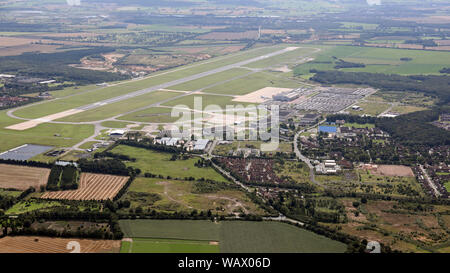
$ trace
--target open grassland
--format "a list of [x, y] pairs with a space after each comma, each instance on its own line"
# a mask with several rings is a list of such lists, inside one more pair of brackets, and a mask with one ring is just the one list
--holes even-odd
[[253, 68], [262, 68], [271, 67], [275, 65], [278, 65], [286, 63], [293, 63], [297, 61], [299, 61], [307, 56], [312, 55], [315, 51], [316, 53], [316, 49], [307, 47], [305, 48], [302, 47], [292, 51], [282, 54], [281, 55], [269, 58], [259, 61], [248, 64], [246, 67]]
[[0, 252], [3, 253], [69, 253], [75, 249], [69, 248], [68, 247], [69, 242], [74, 241], [78, 242], [80, 245], [80, 253], [117, 253], [120, 248], [120, 241], [106, 240], [70, 239], [29, 236], [15, 236], [13, 237], [7, 237], [0, 239]]
[[219, 245], [215, 242], [202, 241], [184, 240], [156, 239], [140, 238], [133, 238], [131, 242], [125, 242], [131, 245], [123, 245], [120, 252], [123, 253], [220, 253]]
[[23, 108], [15, 112], [17, 116], [25, 118], [37, 118], [79, 107], [85, 105], [122, 95], [172, 81], [175, 80], [225, 66], [231, 64], [246, 60], [279, 50], [286, 46], [276, 46], [267, 48], [260, 48], [244, 53], [238, 53], [223, 57], [216, 58], [211, 60], [189, 65], [164, 72], [157, 73], [144, 79], [140, 80], [129, 81], [98, 89], [95, 89], [90, 92], [86, 92], [73, 96], [47, 102], [41, 105], [35, 105]]
[[62, 204], [57, 201], [50, 201], [34, 199], [28, 199], [30, 200], [25, 200], [15, 204], [15, 205], [8, 209], [5, 213], [7, 215], [18, 215], [34, 211], [42, 210], [46, 210], [51, 208], [58, 207], [62, 206]]
[[90, 125], [54, 124], [42, 124], [30, 129], [23, 131], [18, 131], [5, 129], [5, 127], [21, 122], [19, 120], [11, 118], [6, 115], [6, 111], [0, 111], [0, 152], [1, 152], [26, 144], [36, 144], [60, 147], [69, 147], [78, 143], [90, 136], [94, 134], [94, 127]]
[[414, 112], [427, 110], [427, 108], [423, 107], [411, 106], [407, 105], [403, 105], [401, 106], [397, 106], [392, 108], [391, 111], [397, 113], [402, 114], [406, 114]]
[[178, 239], [192, 240], [209, 241], [219, 241], [220, 237], [220, 232], [221, 222], [216, 223], [211, 221], [203, 220], [120, 220], [119, 222], [121, 229], [124, 234], [124, 237], [135, 238], [155, 238]]
[[42, 186], [47, 184], [48, 177], [50, 173], [50, 169], [21, 166], [0, 164], [0, 188], [9, 189], [26, 190], [31, 187], [38, 189]]
[[117, 115], [131, 111], [171, 98], [175, 97], [180, 95], [180, 93], [174, 92], [156, 91], [129, 99], [104, 106], [77, 114], [69, 116], [57, 121], [72, 122], [84, 122], [101, 120], [113, 117]]
[[[219, 222], [203, 221], [179, 220], [121, 220], [120, 225], [126, 237], [137, 238], [139, 242], [140, 238], [165, 239], [199, 240], [213, 242], [217, 242], [221, 253], [247, 253], [251, 252], [266, 253], [273, 252], [278, 253], [282, 252], [286, 253], [290, 252], [299, 253], [343, 253], [346, 249], [346, 245], [302, 229], [287, 224], [275, 222], [262, 222], [228, 221]], [[153, 244], [149, 244], [147, 252], [166, 252], [172, 250], [163, 244], [159, 249]], [[131, 245], [128, 243], [124, 245], [123, 252], [129, 251], [134, 253], [134, 241]], [[181, 250], [188, 246], [181, 246], [174, 251]], [[204, 249], [200, 252], [210, 252], [212, 249]]]
[[249, 70], [240, 68], [230, 69], [230, 70], [215, 74], [191, 81], [178, 85], [170, 87], [168, 88], [171, 89], [183, 91], [193, 91], [205, 88], [206, 87], [218, 83], [242, 76], [250, 72]]
[[102, 122], [101, 125], [102, 126], [109, 128], [125, 128], [129, 125], [132, 125], [132, 123], [117, 121], [104, 121], [106, 122]]
[[346, 249], [346, 245], [344, 244], [288, 224], [273, 222], [255, 222], [231, 221], [229, 222], [222, 222], [220, 238], [220, 248], [222, 253], [316, 253], [343, 253]]
[[[448, 214], [448, 206], [442, 205], [428, 205], [406, 202], [375, 200], [369, 200], [364, 204], [361, 203], [359, 198], [344, 198], [340, 201], [344, 204], [347, 214], [348, 222], [340, 224], [327, 224], [333, 228], [338, 228], [343, 232], [363, 239], [377, 241], [391, 247], [392, 249], [404, 252], [438, 252], [445, 251], [448, 246], [449, 235], [447, 231], [450, 225], [450, 217]], [[360, 204], [354, 207], [354, 201]]]
[[362, 110], [360, 111], [352, 110], [348, 111], [352, 114], [357, 115], [364, 115], [364, 114], [372, 116], [377, 116], [389, 109], [390, 105], [388, 104], [383, 103], [367, 102], [362, 102], [360, 103], [356, 104], [362, 108]]
[[[363, 68], [345, 68], [340, 70], [344, 71], [382, 73], [391, 74], [403, 74], [407, 75], [416, 74], [439, 74], [439, 70], [447, 66], [450, 60], [449, 52], [439, 52], [419, 50], [395, 49], [363, 47], [345, 46], [337, 46], [333, 47], [325, 46], [321, 46], [322, 50], [317, 56], [315, 60], [311, 62], [297, 66], [295, 70], [296, 74], [308, 74], [310, 69], [325, 70], [334, 70], [335, 64], [327, 62], [334, 62], [333, 56], [348, 62], [358, 63], [362, 63], [367, 66]], [[411, 58], [411, 61], [401, 61], [400, 58]]]
[[126, 162], [127, 166], [141, 169], [143, 174], [147, 172], [158, 175], [169, 176], [173, 178], [179, 178], [194, 177], [195, 179], [199, 179], [203, 178], [223, 182], [228, 181], [212, 168], [199, 168], [194, 165], [200, 159], [196, 158], [192, 158], [184, 160], [179, 159], [175, 161], [171, 161], [172, 154], [168, 153], [163, 153], [145, 149], [132, 147], [124, 145], [119, 145], [112, 150], [111, 152], [130, 156], [132, 158], [136, 158], [136, 162]]
[[180, 106], [179, 108], [188, 109], [194, 109], [195, 104], [194, 103], [195, 98], [201, 98], [201, 104], [199, 104], [199, 110], [211, 105], [217, 105], [225, 109], [225, 106], [230, 105], [234, 105], [245, 104], [243, 103], [232, 102], [233, 97], [229, 96], [213, 95], [188, 95], [163, 104], [165, 106], [169, 106], [173, 107]]
[[[243, 212], [248, 214], [263, 215], [266, 213], [252, 202], [248, 196], [243, 192], [231, 187], [227, 184], [223, 184], [217, 187], [209, 182], [186, 181], [155, 178], [145, 178], [139, 177], [134, 180], [130, 186], [127, 192], [121, 199], [130, 201], [130, 206], [133, 210], [139, 207], [146, 211], [153, 210], [169, 212], [198, 210], [196, 211], [206, 211], [210, 210], [214, 213], [229, 215]], [[196, 187], [199, 184], [207, 186], [209, 184], [210, 189], [206, 192], [199, 192]]]
[[296, 81], [280, 77], [277, 77], [271, 74], [261, 72], [255, 73], [242, 78], [238, 79], [219, 85], [209, 88], [202, 92], [209, 93], [221, 94], [232, 95], [244, 95], [258, 90], [267, 87], [292, 88], [297, 88], [302, 85]]
[[0, 196], [7, 196], [18, 197], [22, 192], [23, 191], [17, 190], [10, 190], [0, 189]]
[[[176, 121], [181, 117], [171, 117], [172, 108], [160, 107], [154, 107], [143, 110], [131, 113], [127, 115], [121, 116], [118, 118], [119, 120], [132, 121], [150, 123], [171, 123]], [[109, 127], [111, 126], [106, 126]]]
[[84, 173], [81, 175], [79, 188], [77, 190], [61, 191], [47, 192], [42, 195], [41, 199], [60, 200], [112, 200], [124, 186], [130, 177], [95, 174]]
[[233, 97], [229, 96], [213, 95], [188, 95], [163, 104], [165, 106], [170, 106], [174, 107], [176, 106], [180, 106], [180, 108], [189, 109], [194, 109], [194, 102], [195, 98], [201, 98], [201, 102], [199, 110], [211, 105], [217, 105], [223, 108], [228, 105], [232, 105], [245, 104], [241, 103], [232, 102]]

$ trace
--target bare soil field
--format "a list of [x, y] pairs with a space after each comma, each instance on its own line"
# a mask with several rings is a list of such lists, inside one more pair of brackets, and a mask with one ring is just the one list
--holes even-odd
[[41, 185], [47, 185], [48, 177], [50, 173], [50, 169], [21, 166], [0, 164], [0, 188], [11, 189], [25, 190], [33, 186], [35, 189], [39, 189]]
[[130, 177], [96, 174], [84, 173], [81, 175], [79, 188], [76, 190], [63, 191], [47, 192], [41, 196], [42, 199], [60, 200], [105, 200], [109, 199], [112, 200], [116, 196], [126, 183]]
[[261, 89], [245, 95], [240, 96], [236, 96], [232, 101], [241, 102], [258, 103], [262, 103], [270, 99], [272, 99], [272, 96], [285, 92], [292, 90], [293, 89], [286, 88], [266, 87]]
[[70, 247], [67, 250], [69, 242], [78, 242], [80, 245], [80, 253], [117, 253], [120, 249], [120, 241], [106, 240], [71, 239], [55, 238], [31, 236], [18, 236], [16, 237], [7, 237], [0, 239], [0, 253], [69, 253], [75, 250]]
[[414, 174], [411, 168], [406, 166], [396, 165], [373, 165], [367, 164], [363, 166], [363, 169], [370, 170], [373, 174], [385, 176], [393, 176], [410, 177], [414, 177]]

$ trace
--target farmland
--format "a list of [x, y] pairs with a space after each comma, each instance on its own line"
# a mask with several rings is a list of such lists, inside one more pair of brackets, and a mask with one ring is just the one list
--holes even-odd
[[0, 188], [7, 189], [12, 189], [25, 190], [32, 187], [38, 190], [40, 187], [46, 185], [50, 173], [50, 169], [39, 168], [20, 166], [0, 164]]
[[45, 199], [58, 200], [105, 200], [109, 199], [111, 200], [115, 197], [125, 184], [129, 178], [127, 177], [95, 174], [83, 173], [80, 179], [80, 187], [76, 190], [62, 191], [48, 192], [44, 193], [41, 198]]
[[[415, 74], [439, 74], [439, 70], [446, 66], [448, 59], [448, 53], [444, 52], [436, 52], [401, 49], [391, 49], [363, 47], [341, 46], [323, 46], [321, 51], [317, 56], [315, 60], [311, 62], [297, 66], [294, 72], [298, 75], [303, 74], [308, 74], [310, 69], [325, 70], [333, 70], [335, 65], [333, 57], [339, 58], [345, 61], [355, 63], [361, 63], [365, 64], [365, 68], [342, 68], [341, 71], [364, 72], [395, 74], [404, 74], [408, 75]], [[411, 61], [401, 61], [400, 58], [411, 58]]]
[[[172, 248], [165, 247], [160, 250], [163, 252], [176, 252], [186, 250], [186, 245], [181, 243], [185, 240], [194, 241], [218, 242], [218, 247], [221, 253], [235, 253], [258, 252], [264, 253], [275, 252], [314, 253], [325, 253], [344, 252], [346, 248], [344, 244], [336, 242], [308, 231], [283, 223], [263, 222], [227, 221], [223, 222], [197, 221], [157, 220], [125, 220], [119, 222], [126, 237], [133, 238], [132, 246], [126, 245], [126, 249], [122, 248], [123, 251], [128, 250], [134, 251], [134, 237], [139, 243], [144, 237], [151, 242], [163, 239], [177, 240]], [[139, 245], [139, 252], [160, 252], [154, 248], [154, 243], [144, 244]], [[201, 252], [210, 252], [215, 249], [210, 245], [212, 249], [201, 249], [197, 248], [189, 250], [197, 250]]]
[[67, 247], [69, 243], [75, 241], [80, 244], [80, 253], [118, 253], [120, 246], [120, 241], [106, 240], [69, 239], [54, 238], [31, 236], [27, 237], [23, 236], [16, 236], [14, 237], [7, 237], [0, 239], [0, 252], [3, 253], [69, 253], [75, 249]]
[[141, 169], [143, 174], [147, 172], [158, 175], [169, 176], [172, 178], [179, 178], [183, 179], [187, 177], [192, 177], [196, 179], [200, 179], [202, 178], [222, 182], [228, 181], [210, 167], [202, 168], [196, 167], [195, 163], [199, 160], [195, 158], [190, 158], [185, 160], [179, 159], [175, 161], [171, 161], [172, 154], [153, 151], [140, 148], [137, 148], [124, 145], [119, 145], [112, 150], [112, 152], [119, 154], [127, 155], [133, 158], [136, 158], [136, 162], [126, 162], [127, 166]]

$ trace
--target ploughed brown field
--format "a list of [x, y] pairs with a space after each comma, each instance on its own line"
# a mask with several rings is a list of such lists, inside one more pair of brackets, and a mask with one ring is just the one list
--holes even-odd
[[69, 242], [78, 242], [79, 244], [81, 253], [117, 253], [120, 249], [121, 241], [105, 240], [100, 240], [60, 238], [55, 238], [31, 236], [19, 236], [9, 237], [10, 236], [0, 239], [0, 253], [69, 253], [75, 250]]
[[4, 164], [0, 164], [0, 188], [7, 189], [27, 190], [28, 188], [33, 187], [36, 189], [39, 189], [41, 185], [46, 185], [47, 183], [50, 172], [50, 169], [30, 167], [24, 166], [19, 166]]
[[79, 188], [76, 190], [61, 191], [47, 192], [42, 195], [41, 199], [64, 200], [102, 200], [113, 199], [125, 185], [129, 178], [130, 177], [96, 174], [84, 173], [81, 175]]

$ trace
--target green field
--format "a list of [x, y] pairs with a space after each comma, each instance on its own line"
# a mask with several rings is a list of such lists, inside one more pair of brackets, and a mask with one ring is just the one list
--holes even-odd
[[356, 128], [375, 128], [375, 124], [366, 123], [366, 124], [350, 123], [346, 123], [342, 126], [351, 128], [353, 127]]
[[95, 121], [113, 117], [118, 115], [144, 107], [148, 106], [155, 103], [171, 98], [175, 97], [180, 95], [180, 93], [175, 92], [157, 91], [129, 99], [111, 104], [87, 111], [74, 115], [59, 120], [57, 121], [72, 122], [84, 122]]
[[166, 179], [137, 177], [131, 184], [127, 192], [120, 200], [122, 201], [126, 200], [130, 202], [130, 208], [134, 210], [139, 207], [144, 211], [154, 210], [168, 212], [178, 212], [183, 211], [190, 212], [194, 210], [207, 212], [208, 210], [221, 215], [226, 215], [244, 212], [248, 214], [261, 215], [266, 215], [266, 213], [250, 200], [250, 198], [244, 192], [234, 188], [229, 183], [212, 184], [209, 182], [205, 182], [200, 185], [210, 184], [208, 192], [199, 192], [196, 187], [202, 182], [192, 181], [176, 180]]
[[[323, 63], [324, 62], [333, 62], [333, 56], [348, 62], [361, 63], [365, 64], [366, 68], [351, 68], [339, 69], [342, 71], [365, 72], [393, 74], [403, 74], [407, 75], [416, 74], [440, 74], [439, 70], [447, 66], [450, 61], [450, 55], [446, 52], [439, 52], [418, 50], [396, 49], [347, 46], [337, 46], [333, 47], [327, 46], [319, 46], [323, 50], [318, 53], [316, 59], [312, 62], [300, 65], [295, 68], [295, 74], [309, 74], [309, 69], [326, 70], [334, 70], [335, 64]], [[401, 61], [400, 58], [412, 58], [412, 61]]]
[[5, 212], [6, 215], [14, 215], [21, 214], [33, 211], [45, 209], [60, 206], [62, 204], [56, 201], [48, 201], [32, 199], [28, 200], [22, 201], [16, 204]]
[[277, 77], [272, 74], [267, 73], [263, 72], [259, 72], [247, 76], [243, 78], [238, 79], [219, 85], [209, 88], [202, 92], [209, 93], [221, 94], [234, 95], [244, 95], [258, 90], [267, 87], [292, 88], [297, 88], [301, 86], [299, 82], [281, 77]]
[[367, 102], [362, 102], [357, 104], [359, 106], [363, 109], [358, 111], [356, 111], [351, 109], [348, 111], [352, 114], [357, 115], [364, 115], [364, 114], [372, 116], [377, 116], [389, 109], [390, 105], [385, 103]]
[[450, 180], [448, 183], [447, 181], [444, 185], [448, 193], [449, 191], [450, 193]]
[[179, 117], [171, 117], [172, 108], [160, 107], [154, 107], [119, 117], [117, 118], [120, 120], [131, 121], [151, 123], [172, 123], [181, 118]]
[[132, 123], [117, 121], [104, 121], [106, 122], [102, 122], [101, 125], [102, 126], [109, 128], [125, 128], [128, 126], [126, 125], [131, 125]]
[[58, 124], [42, 124], [30, 129], [22, 131], [11, 130], [5, 129], [5, 127], [22, 122], [21, 120], [14, 119], [7, 116], [5, 111], [0, 111], [0, 152], [8, 150], [24, 144], [34, 144], [47, 145], [59, 147], [70, 147], [82, 141], [86, 138], [94, 134], [94, 128], [92, 125]]
[[286, 63], [293, 63], [293, 61], [296, 61], [310, 55], [315, 52], [315, 49], [306, 47], [304, 48], [300, 48], [280, 55], [255, 62], [246, 65], [246, 67], [253, 68], [264, 68], [271, 67], [275, 65], [280, 65]]
[[[153, 242], [161, 239], [169, 239], [171, 243], [178, 244], [178, 240], [201, 241], [212, 241], [219, 242], [220, 253], [291, 253], [343, 253], [346, 249], [346, 245], [288, 224], [273, 222], [225, 221], [221, 222], [182, 220], [121, 220], [119, 222], [125, 237], [136, 238], [138, 243], [143, 238], [152, 239], [148, 243], [144, 242], [139, 250], [146, 252], [162, 252], [190, 250], [185, 244], [173, 248], [165, 245], [158, 247]], [[129, 243], [124, 244], [122, 248], [123, 253], [128, 251], [135, 252], [134, 241], [131, 246]], [[211, 252], [210, 248], [199, 251], [204, 252]], [[192, 251], [199, 250], [198, 247]]]
[[259, 48], [243, 53], [242, 52], [212, 59], [207, 61], [200, 62], [195, 64], [189, 65], [163, 72], [156, 73], [150, 77], [140, 80], [129, 81], [99, 89], [95, 89], [91, 92], [86, 92], [76, 95], [47, 102], [41, 105], [33, 105], [16, 111], [15, 114], [20, 117], [29, 118], [37, 118], [64, 111], [118, 96], [122, 95], [182, 78], [225, 66], [231, 64], [246, 60], [272, 52], [279, 50], [287, 46], [273, 46], [275, 47]]
[[137, 159], [136, 162], [127, 162], [127, 165], [132, 167], [141, 169], [143, 173], [147, 172], [158, 175], [169, 176], [173, 178], [178, 178], [193, 177], [197, 179], [203, 178], [223, 182], [227, 181], [224, 177], [211, 168], [199, 168], [194, 165], [200, 158], [192, 158], [185, 160], [181, 160], [171, 161], [172, 154], [167, 153], [163, 153], [145, 149], [132, 147], [123, 145], [119, 145], [112, 150], [113, 153], [123, 154]]
[[219, 246], [205, 241], [181, 240], [160, 239], [138, 238], [133, 238], [131, 242], [123, 242], [121, 248], [120, 252], [123, 253], [219, 253]]
[[185, 91], [193, 91], [205, 88], [205, 87], [231, 79], [244, 75], [250, 72], [249, 70], [240, 68], [230, 69], [230, 70], [215, 74], [191, 81], [178, 85], [170, 87], [168, 88], [171, 89]]
[[230, 105], [234, 105], [243, 104], [245, 103], [240, 103], [232, 102], [233, 97], [216, 95], [190, 95], [162, 104], [165, 106], [171, 106], [173, 107], [178, 106], [189, 109], [194, 109], [194, 102], [195, 98], [201, 98], [202, 102], [198, 110], [204, 110], [208, 106], [213, 105], [217, 105], [225, 109], [225, 106]]

